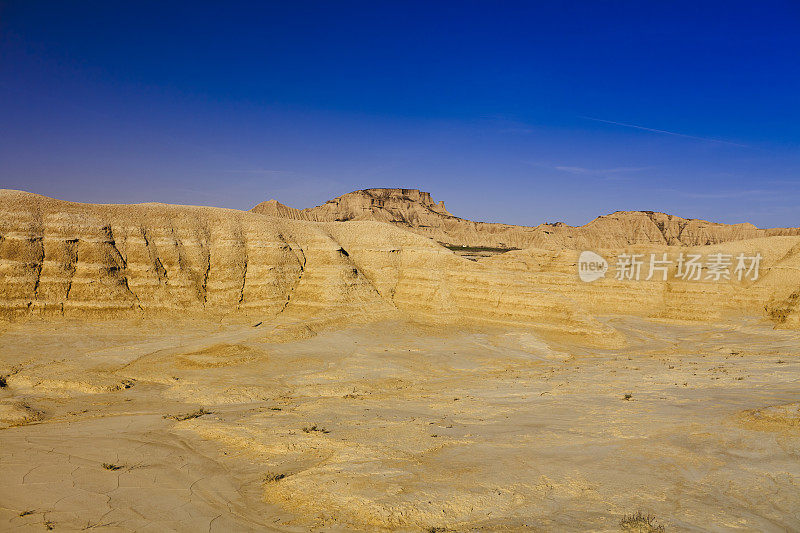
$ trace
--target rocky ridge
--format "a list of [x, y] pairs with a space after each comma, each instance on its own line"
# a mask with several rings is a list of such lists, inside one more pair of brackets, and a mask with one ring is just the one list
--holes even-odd
[[443, 202], [435, 202], [429, 193], [413, 189], [366, 189], [349, 193], [333, 199], [320, 206], [304, 209], [294, 209], [272, 200], [257, 205], [251, 210], [257, 213], [286, 218], [321, 222], [363, 220], [372, 220], [395, 225], [453, 247], [466, 247], [508, 249], [540, 248], [545, 249], [576, 249], [626, 246], [640, 244], [678, 246], [700, 246], [761, 237], [784, 235], [800, 235], [800, 228], [759, 229], [748, 223], [730, 225], [680, 217], [651, 211], [620, 211], [597, 218], [583, 226], [575, 227], [562, 223], [548, 223], [533, 227], [473, 221], [457, 217], [447, 211]]
[[96, 205], [65, 202], [18, 191], [0, 190], [0, 317], [9, 318], [32, 315], [103, 316], [202, 314], [240, 315], [288, 321], [355, 320], [397, 316], [425, 322], [463, 324], [474, 322], [527, 326], [595, 339], [614, 334], [568, 299], [525, 283], [515, 275], [462, 259], [426, 238], [377, 222], [320, 223], [283, 219], [227, 209], [156, 204], [124, 205]]

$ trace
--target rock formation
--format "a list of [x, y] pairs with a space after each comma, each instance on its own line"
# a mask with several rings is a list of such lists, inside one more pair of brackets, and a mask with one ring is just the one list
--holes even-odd
[[514, 324], [558, 331], [595, 341], [614, 332], [583, 312], [572, 300], [523, 282], [517, 275], [462, 259], [426, 238], [377, 222], [319, 223], [284, 219], [228, 209], [151, 204], [131, 205], [95, 205], [64, 202], [24, 192], [0, 190], [0, 315], [8, 318], [29, 314], [98, 315], [199, 313], [252, 314], [266, 319], [281, 316], [304, 320], [374, 318], [395, 314], [422, 321], [455, 323]]
[[[0, 317], [49, 315], [224, 314], [287, 320], [365, 320], [395, 315], [432, 323], [504, 325], [577, 336], [594, 343], [617, 343], [614, 331], [595, 317], [619, 314], [668, 319], [721, 320], [732, 314], [759, 317], [782, 327], [800, 327], [800, 236], [744, 237], [769, 233], [749, 225], [723, 226], [651, 213], [621, 213], [600, 218], [581, 228], [563, 227], [562, 239], [575, 245], [558, 249], [528, 248], [473, 262], [465, 260], [431, 240], [388, 223], [366, 220], [315, 222], [305, 218], [329, 216], [285, 209], [273, 201], [270, 215], [217, 208], [152, 204], [130, 205], [95, 205], [64, 202], [28, 193], [0, 190]], [[610, 277], [590, 284], [577, 280], [576, 263], [580, 248], [590, 245], [598, 252], [625, 250], [642, 254], [687, 251], [762, 254], [762, 276], [754, 282], [617, 281]], [[351, 219], [390, 215], [414, 225], [440, 217], [459, 221], [424, 193], [380, 190], [367, 203], [333, 202], [324, 210], [349, 213]], [[727, 240], [736, 242], [686, 248], [687, 243]], [[414, 211], [398, 211], [407, 198], [413, 199]]]
[[639, 244], [698, 246], [774, 235], [800, 235], [800, 228], [759, 229], [748, 223], [728, 225], [646, 211], [618, 212], [597, 218], [584, 226], [575, 227], [560, 223], [544, 224], [533, 227], [471, 221], [454, 216], [445, 209], [443, 201], [436, 204], [429, 193], [413, 189], [366, 189], [345, 194], [317, 207], [299, 210], [285, 206], [274, 200], [259, 204], [253, 208], [253, 212], [299, 220], [327, 221], [372, 220], [394, 224], [442, 243], [457, 246], [508, 249], [540, 248], [544, 249], [618, 247]]
[[779, 327], [800, 328], [800, 236], [774, 236], [703, 246], [690, 247], [642, 245], [596, 250], [611, 261], [621, 253], [640, 254], [646, 264], [651, 254], [661, 259], [665, 253], [673, 262], [681, 253], [699, 255], [704, 258], [718, 253], [731, 255], [762, 256], [758, 280], [739, 279], [733, 274], [730, 280], [713, 281], [705, 271], [699, 281], [678, 279], [671, 274], [665, 282], [658, 274], [648, 282], [646, 266], [639, 280], [616, 280], [613, 263], [605, 278], [589, 283], [581, 281], [577, 275], [578, 250], [556, 250], [532, 249], [512, 251], [482, 260], [481, 263], [517, 273], [532, 285], [562, 294], [574, 300], [593, 315], [630, 315], [652, 318], [722, 322], [733, 316], [761, 316]]

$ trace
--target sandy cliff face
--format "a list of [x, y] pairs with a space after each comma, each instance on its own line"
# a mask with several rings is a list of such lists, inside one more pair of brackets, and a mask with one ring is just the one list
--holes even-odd
[[174, 313], [246, 313], [265, 318], [280, 316], [301, 319], [377, 318], [396, 313], [418, 320], [463, 323], [472, 321], [529, 326], [560, 331], [593, 339], [612, 334], [569, 299], [528, 284], [515, 274], [462, 259], [428, 239], [378, 222], [320, 223], [299, 221], [225, 209], [154, 204], [132, 205], [94, 205], [70, 203], [16, 191], [1, 191], [0, 196], [0, 314], [9, 317], [32, 314], [99, 315]]
[[697, 246], [776, 235], [800, 235], [800, 230], [793, 228], [759, 229], [751, 224], [727, 225], [645, 211], [619, 212], [599, 217], [581, 228], [559, 223], [530, 227], [472, 221], [456, 217], [445, 209], [443, 202], [435, 203], [429, 193], [411, 189], [367, 189], [349, 193], [334, 199], [321, 206], [300, 210], [287, 207], [274, 200], [262, 203], [253, 208], [254, 212], [300, 220], [327, 221], [372, 220], [394, 224], [442, 243], [472, 247], [529, 248], [533, 247], [549, 249], [618, 247], [639, 244], [655, 244], [675, 246]]
[[[528, 283], [546, 290], [556, 291], [572, 299], [593, 314], [629, 315], [656, 318], [720, 322], [731, 316], [754, 316], [768, 320], [778, 327], [800, 327], [800, 236], [776, 236], [745, 240], [707, 246], [686, 247], [655, 245], [641, 245], [594, 250], [609, 260], [610, 268], [605, 277], [590, 283], [582, 282], [577, 275], [578, 250], [555, 250], [533, 249], [514, 251], [481, 260], [485, 264], [515, 272], [524, 277]], [[708, 280], [706, 270], [698, 281], [675, 278], [673, 269], [665, 282], [659, 273], [647, 282], [647, 263], [651, 253], [660, 260], [665, 255], [674, 262], [681, 253], [699, 255], [703, 258], [719, 253], [735, 256], [742, 253], [749, 257], [761, 254], [759, 278], [754, 281], [745, 277], [740, 282], [733, 273], [730, 280]], [[645, 263], [639, 280], [615, 279], [614, 258], [621, 253], [641, 254]]]

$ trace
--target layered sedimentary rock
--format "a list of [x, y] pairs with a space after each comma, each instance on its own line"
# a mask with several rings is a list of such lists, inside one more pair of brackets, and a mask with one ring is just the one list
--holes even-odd
[[[355, 317], [370, 319], [396, 314], [421, 321], [515, 325], [573, 334], [601, 342], [615, 342], [613, 331], [594, 317], [619, 314], [659, 318], [720, 321], [733, 314], [759, 317], [782, 327], [800, 327], [800, 236], [773, 236], [695, 247], [643, 244], [616, 246], [622, 242], [645, 239], [629, 226], [630, 217], [611, 217], [603, 223], [605, 239], [595, 250], [608, 257], [621, 252], [676, 256], [680, 253], [762, 255], [760, 278], [754, 281], [614, 280], [612, 275], [589, 284], [578, 280], [576, 265], [580, 247], [553, 249], [529, 248], [474, 262], [465, 260], [431, 240], [389, 224], [374, 221], [316, 222], [225, 209], [157, 204], [127, 205], [96, 205], [69, 203], [17, 191], [0, 191], [0, 315], [6, 318], [36, 314], [85, 315], [204, 313], [243, 314], [301, 320], [349, 320]], [[711, 237], [696, 224], [691, 232], [659, 233], [663, 240], [684, 238], [704, 241]], [[730, 225], [726, 231], [737, 237], [756, 229], [744, 227], [736, 234]]]
[[251, 210], [255, 212], [275, 216], [283, 216], [294, 219], [326, 222], [331, 221], [372, 220], [397, 224], [409, 227], [425, 227], [438, 226], [444, 218], [459, 220], [447, 211], [443, 202], [435, 203], [429, 193], [413, 189], [396, 189], [374, 188], [352, 192], [333, 199], [320, 206], [301, 210], [288, 207], [273, 199], [259, 204]]
[[569, 299], [529, 284], [513, 273], [464, 260], [426, 238], [377, 222], [319, 223], [291, 220], [232, 210], [159, 204], [125, 205], [94, 205], [65, 202], [16, 191], [0, 191], [0, 315], [10, 317], [32, 314], [84, 315], [88, 313], [110, 316], [133, 313], [248, 313], [267, 318], [282, 315], [305, 320], [354, 316], [375, 318], [396, 312], [413, 319], [461, 323], [473, 321], [530, 326], [597, 339], [614, 333], [587, 315]]
[[560, 223], [550, 223], [532, 227], [470, 221], [454, 216], [445, 209], [443, 201], [436, 204], [429, 193], [413, 189], [366, 189], [345, 194], [317, 207], [300, 210], [288, 207], [274, 200], [261, 203], [253, 208], [254, 212], [300, 220], [323, 221], [373, 220], [393, 224], [440, 242], [457, 246], [511, 248], [543, 248], [547, 249], [617, 247], [639, 244], [654, 244], [676, 246], [697, 246], [776, 235], [800, 235], [798, 228], [759, 229], [748, 223], [728, 225], [646, 211], [618, 212], [597, 218], [584, 226], [575, 227]]
[[[594, 250], [610, 261], [609, 269], [605, 277], [592, 282], [582, 282], [578, 275], [579, 250], [555, 250], [533, 249], [514, 251], [481, 260], [485, 264], [517, 273], [532, 285], [562, 294], [574, 300], [591, 313], [597, 315], [630, 315], [657, 318], [720, 322], [732, 316], [761, 317], [779, 327], [800, 327], [800, 236], [777, 236], [738, 241], [708, 246], [689, 247], [641, 245]], [[677, 261], [681, 254], [700, 256], [703, 264], [716, 254], [728, 256], [731, 263], [724, 277], [716, 281], [706, 268], [697, 280], [677, 277]], [[638, 254], [643, 263], [639, 279], [617, 279], [615, 260], [621, 254]], [[735, 258], [741, 254], [749, 258], [760, 256], [757, 280], [752, 273], [739, 278], [735, 271]], [[666, 281], [661, 272], [655, 272], [651, 279], [647, 280], [651, 253], [656, 260], [671, 260]]]

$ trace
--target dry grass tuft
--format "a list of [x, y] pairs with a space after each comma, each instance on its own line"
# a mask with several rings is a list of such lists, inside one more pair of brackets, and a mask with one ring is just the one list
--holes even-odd
[[635, 513], [628, 515], [624, 515], [619, 524], [623, 530], [641, 533], [663, 533], [665, 530], [664, 526], [657, 523], [655, 516], [647, 514], [643, 514], [640, 510]]

